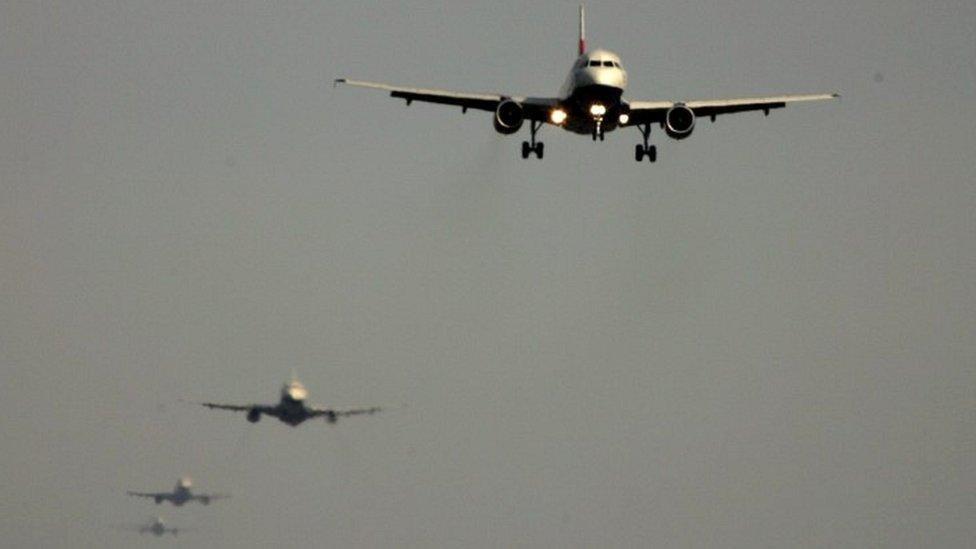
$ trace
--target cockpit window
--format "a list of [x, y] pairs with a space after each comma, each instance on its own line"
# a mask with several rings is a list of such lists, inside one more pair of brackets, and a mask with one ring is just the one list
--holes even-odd
[[593, 67], [597, 67], [601, 65], [601, 62], [598, 60], [592, 60], [589, 62], [589, 66]]
[[603, 66], [608, 67], [613, 67], [614, 65], [614, 63], [613, 62], [608, 60], [609, 61], [603, 61]]

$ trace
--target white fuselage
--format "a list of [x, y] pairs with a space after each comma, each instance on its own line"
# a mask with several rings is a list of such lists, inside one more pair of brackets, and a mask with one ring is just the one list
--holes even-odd
[[626, 113], [628, 109], [627, 104], [621, 100], [627, 84], [627, 74], [621, 63], [618, 55], [608, 50], [597, 49], [581, 54], [574, 63], [560, 92], [560, 107], [566, 114], [566, 119], [561, 125], [564, 129], [578, 133], [592, 133], [597, 126], [604, 131], [611, 131], [619, 125], [620, 115]]

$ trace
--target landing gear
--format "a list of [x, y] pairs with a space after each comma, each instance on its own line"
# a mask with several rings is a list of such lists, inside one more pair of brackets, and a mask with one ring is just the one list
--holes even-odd
[[657, 158], [657, 153], [656, 146], [649, 145], [649, 141], [651, 129], [650, 123], [647, 123], [637, 126], [641, 133], [643, 138], [643, 145], [639, 144], [635, 146], [635, 160], [641, 162], [646, 155], [648, 160], [653, 163]]
[[639, 144], [635, 146], [635, 161], [641, 162], [646, 154], [650, 162], [655, 162], [657, 155], [656, 146], [652, 145], [648, 147]]
[[522, 143], [521, 155], [523, 159], [527, 159], [533, 152], [540, 161], [543, 157], [544, 151], [544, 143], [536, 141], [536, 135], [538, 131], [543, 125], [543, 121], [530, 121], [530, 142], [524, 141]]
[[599, 140], [604, 142], [605, 133], [602, 124], [602, 119], [596, 119], [594, 128], [592, 133], [592, 137], [593, 141]]

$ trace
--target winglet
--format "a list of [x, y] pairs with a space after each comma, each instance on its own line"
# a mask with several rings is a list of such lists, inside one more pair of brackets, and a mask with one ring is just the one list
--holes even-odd
[[584, 5], [581, 3], [579, 7], [579, 55], [583, 55], [586, 51], [585, 28], [585, 12]]

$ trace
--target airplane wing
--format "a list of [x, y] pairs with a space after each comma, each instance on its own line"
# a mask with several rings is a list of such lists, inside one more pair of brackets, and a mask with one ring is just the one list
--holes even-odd
[[339, 78], [334, 81], [334, 85], [343, 84], [356, 87], [377, 89], [390, 92], [390, 96], [395, 98], [404, 99], [408, 105], [415, 101], [449, 105], [462, 107], [462, 113], [468, 109], [495, 111], [499, 103], [505, 100], [511, 100], [520, 104], [523, 108], [525, 118], [538, 121], [548, 121], [550, 109], [558, 104], [558, 98], [510, 96], [493, 93], [470, 93], [436, 89], [403, 87], [380, 83]]
[[335, 423], [339, 417], [347, 417], [359, 415], [371, 415], [379, 412], [383, 409], [380, 407], [371, 407], [367, 408], [363, 408], [342, 410], [328, 409], [312, 408], [310, 411], [310, 417], [318, 417], [323, 416], [331, 423]]
[[772, 109], [783, 108], [789, 103], [827, 100], [841, 97], [836, 93], [829, 94], [787, 95], [763, 97], [685, 101], [630, 101], [630, 121], [628, 125], [662, 122], [668, 110], [677, 105], [683, 105], [691, 109], [697, 117], [708, 117], [714, 120], [717, 115], [749, 111], [762, 111], [767, 114]]
[[119, 531], [146, 533], [152, 526], [141, 525], [128, 523], [130, 524], [117, 524], [112, 526], [113, 529]]
[[230, 494], [216, 493], [214, 494], [193, 494], [192, 499], [207, 503], [214, 500], [225, 499], [232, 497]]
[[160, 500], [166, 500], [172, 497], [172, 493], [148, 493], [131, 491], [127, 491], [127, 495], [146, 498], [150, 498]]
[[217, 409], [248, 412], [252, 410], [258, 410], [263, 414], [270, 414], [274, 411], [272, 407], [261, 405], [240, 405], [204, 402], [198, 402], [199, 405], [212, 409]]

